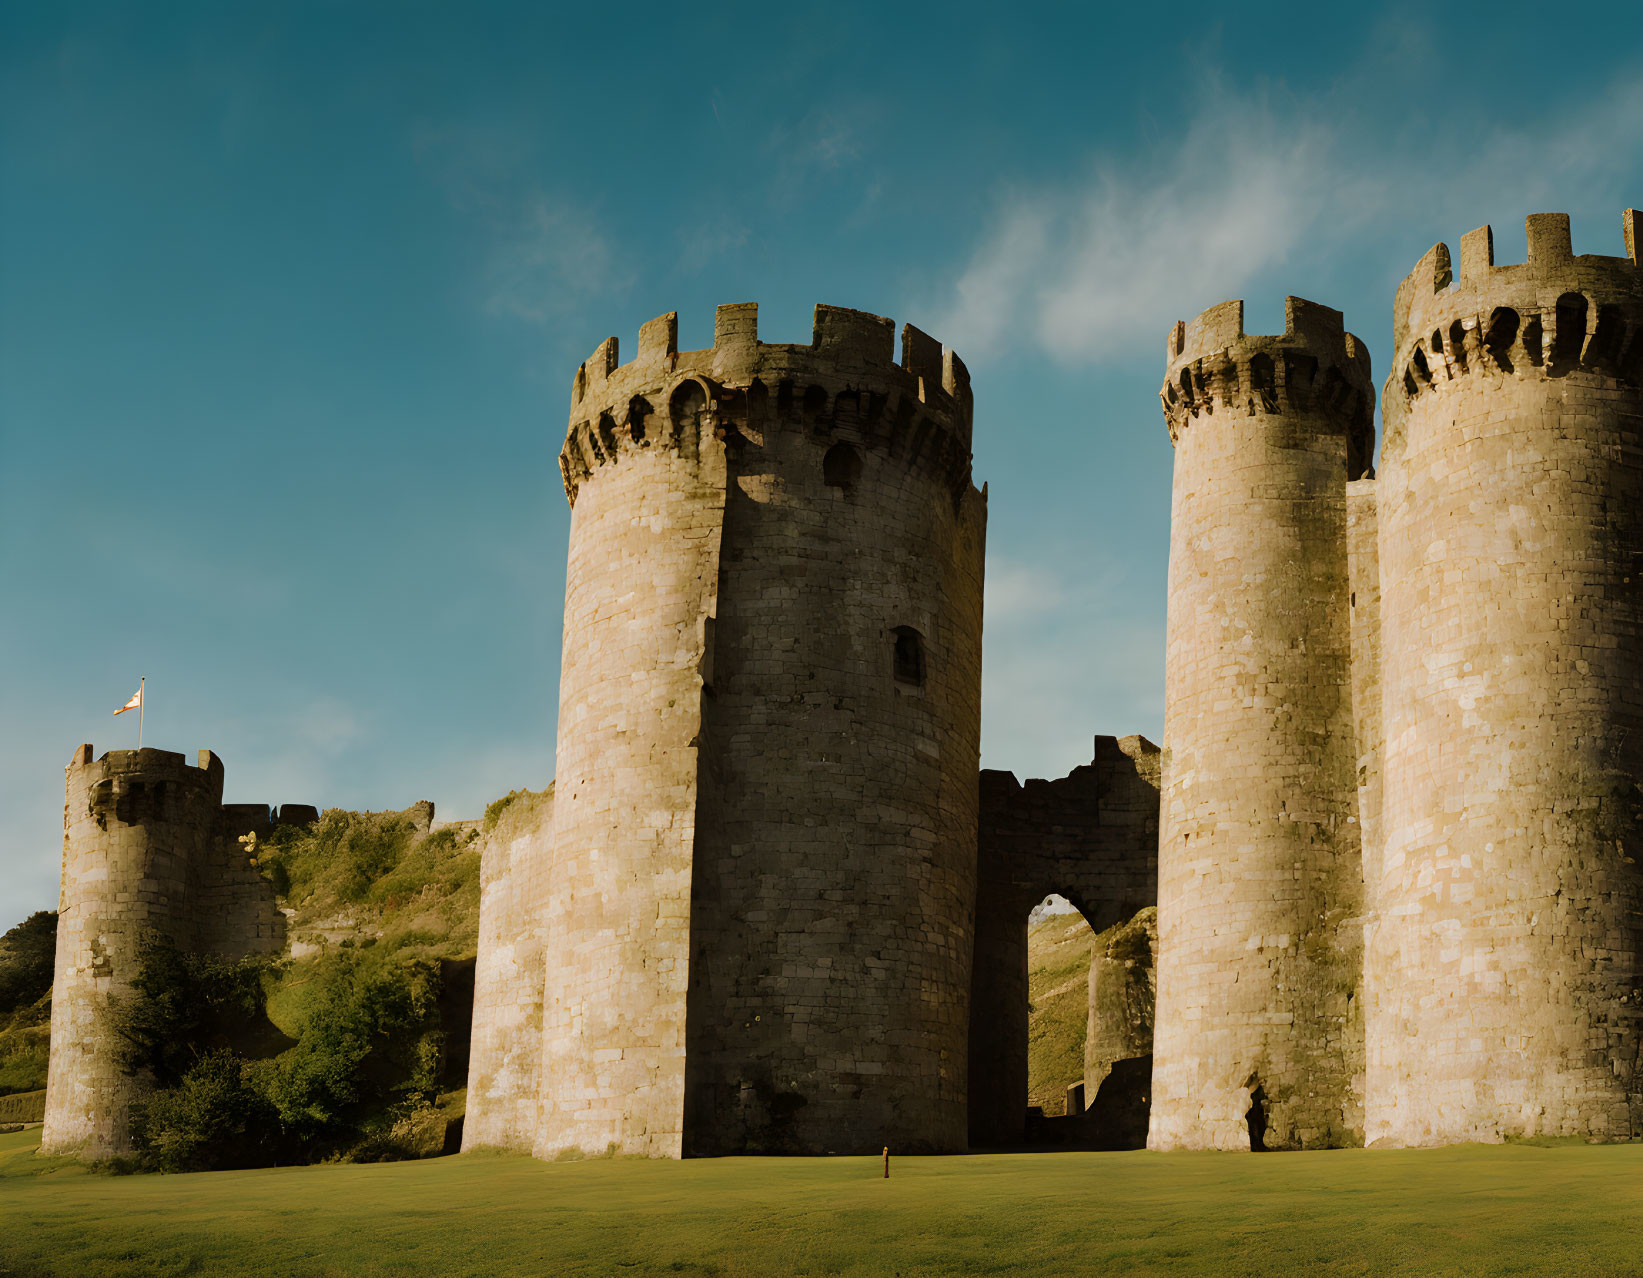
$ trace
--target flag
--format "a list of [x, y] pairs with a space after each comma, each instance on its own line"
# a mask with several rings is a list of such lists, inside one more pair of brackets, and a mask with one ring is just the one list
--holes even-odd
[[141, 687], [126, 704], [112, 714], [116, 716], [128, 710], [141, 707], [143, 703], [143, 693]]

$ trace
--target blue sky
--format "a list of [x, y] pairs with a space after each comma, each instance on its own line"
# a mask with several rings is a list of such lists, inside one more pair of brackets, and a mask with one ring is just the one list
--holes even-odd
[[1054, 776], [1087, 759], [1092, 733], [1160, 735], [1170, 450], [1156, 401], [1167, 326], [1229, 297], [1246, 297], [1250, 331], [1279, 330], [1286, 292], [1340, 307], [1385, 376], [1394, 285], [1431, 244], [1492, 221], [1499, 261], [1520, 260], [1526, 212], [1569, 211], [1578, 252], [1620, 253], [1619, 210], [1643, 201], [1643, 64], [1633, 6], [1493, 6], [1472, 16], [1430, 5], [1384, 6], [865, 7], [25, 3], [6, 0], [0, 10], [0, 650], [0, 927], [56, 901], [64, 764], [76, 745], [132, 746], [136, 724], [108, 714], [149, 677], [148, 745], [223, 755], [229, 800], [384, 808], [432, 797], [446, 815], [474, 815], [489, 797], [551, 778], [567, 513], [556, 470], [572, 370], [600, 340], [677, 309], [684, 346], [710, 345], [715, 303], [757, 300], [766, 340], [808, 340], [812, 304], [834, 302], [914, 322], [959, 350], [974, 374], [976, 478], [991, 485], [983, 763]]

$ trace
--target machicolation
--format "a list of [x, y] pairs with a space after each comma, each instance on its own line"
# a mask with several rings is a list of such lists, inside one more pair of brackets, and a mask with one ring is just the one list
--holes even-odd
[[[969, 485], [973, 401], [967, 369], [956, 354], [909, 324], [902, 327], [900, 364], [895, 359], [893, 324], [882, 317], [837, 307], [817, 305], [811, 345], [760, 343], [756, 303], [718, 307], [713, 348], [679, 353], [675, 312], [656, 318], [641, 327], [634, 360], [619, 365], [617, 338], [608, 338], [580, 368], [573, 380], [570, 429], [559, 459], [567, 496], [574, 508], [579, 488], [597, 467], [618, 463], [625, 452], [653, 448], [694, 450], [702, 417], [710, 417], [714, 434], [728, 446], [762, 445], [768, 429], [794, 429], [839, 442], [832, 447], [872, 449], [938, 479], [959, 503]], [[835, 466], [842, 477], [854, 466], [841, 453]]]

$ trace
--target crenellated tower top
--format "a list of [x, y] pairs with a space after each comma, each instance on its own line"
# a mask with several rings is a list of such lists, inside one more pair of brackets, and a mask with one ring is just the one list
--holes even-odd
[[1643, 216], [1629, 208], [1622, 213], [1623, 257], [1574, 254], [1567, 214], [1534, 214], [1526, 219], [1527, 256], [1522, 264], [1495, 264], [1493, 229], [1488, 224], [1461, 237], [1458, 272], [1445, 243], [1430, 249], [1397, 289], [1394, 314], [1395, 355], [1384, 394], [1388, 440], [1399, 438], [1406, 407], [1420, 395], [1476, 374], [1559, 377], [1575, 370], [1643, 386]]
[[1222, 414], [1283, 413], [1293, 415], [1321, 415], [1345, 420], [1348, 438], [1348, 478], [1357, 479], [1369, 469], [1374, 440], [1374, 393], [1368, 349], [1345, 329], [1342, 313], [1332, 308], [1292, 296], [1285, 300], [1285, 332], [1280, 335], [1246, 335], [1243, 300], [1232, 300], [1211, 308], [1189, 323], [1177, 322], [1169, 332], [1166, 353], [1166, 377], [1160, 396], [1173, 444], [1194, 419]]
[[196, 763], [191, 763], [184, 754], [151, 748], [108, 751], [98, 758], [90, 743], [78, 746], [65, 770], [71, 788], [90, 790], [94, 810], [117, 810], [122, 823], [134, 823], [150, 814], [170, 819], [165, 798], [168, 786], [179, 786], [194, 801], [201, 801], [214, 808], [220, 805], [224, 782], [224, 769], [221, 760], [210, 750], [199, 750]]
[[758, 339], [757, 304], [745, 303], [717, 307], [714, 345], [707, 350], [678, 351], [676, 312], [661, 316], [641, 326], [635, 358], [619, 364], [617, 338], [607, 338], [576, 371], [571, 392], [570, 426], [560, 459], [567, 497], [574, 507], [579, 486], [603, 465], [616, 463], [625, 450], [679, 446], [688, 428], [706, 425], [727, 441], [762, 438], [764, 431], [785, 425], [879, 449], [932, 476], [960, 498], [970, 483], [973, 402], [968, 371], [958, 355], [910, 324], [902, 326], [900, 363], [896, 362], [893, 321], [870, 313], [824, 305], [815, 307], [812, 342], [805, 344], [767, 344]]

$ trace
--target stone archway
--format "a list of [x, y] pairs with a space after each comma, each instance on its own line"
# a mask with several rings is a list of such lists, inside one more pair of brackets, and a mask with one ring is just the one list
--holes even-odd
[[1022, 786], [1010, 772], [982, 771], [977, 903], [969, 1055], [970, 1147], [1019, 1145], [1024, 1141], [1027, 1100], [1027, 915], [1051, 892], [1064, 896], [1098, 933], [1156, 904], [1160, 756], [1157, 747], [1140, 737], [1096, 737], [1093, 760], [1057, 781], [1029, 780]]

